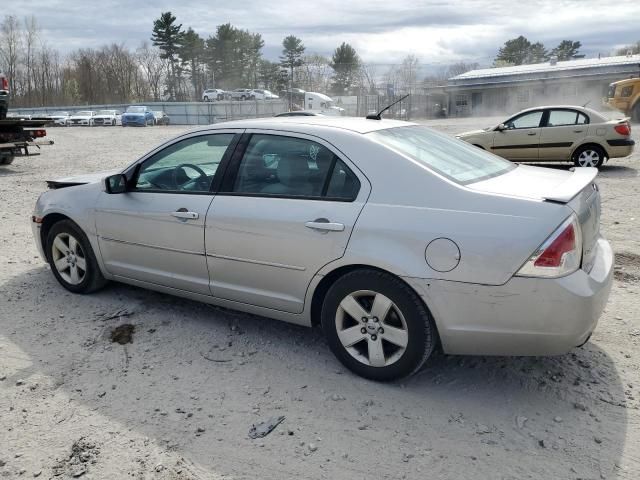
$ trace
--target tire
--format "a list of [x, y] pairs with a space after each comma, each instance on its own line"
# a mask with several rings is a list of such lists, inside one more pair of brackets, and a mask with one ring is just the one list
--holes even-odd
[[15, 156], [11, 155], [3, 155], [5, 156], [0, 156], [0, 165], [8, 165], [12, 164], [15, 159]]
[[217, 100], [220, 101], [224, 99], [223, 95], [217, 95]]
[[208, 96], [204, 96], [204, 100], [205, 102], [209, 102], [209, 98]]
[[[324, 299], [321, 314], [321, 321], [324, 334], [333, 353], [348, 369], [365, 378], [378, 381], [392, 381], [414, 374], [422, 367], [433, 351], [437, 342], [437, 332], [432, 316], [418, 295], [407, 285], [395, 276], [375, 270], [361, 269], [349, 273], [339, 278], [329, 289]], [[374, 306], [390, 305], [383, 319], [376, 318]], [[379, 366], [371, 365], [379, 362]]]
[[4, 106], [0, 106], [0, 120], [2, 120], [6, 119], [7, 111], [8, 111], [8, 107]]
[[585, 145], [578, 148], [574, 153], [572, 158], [573, 162], [576, 167], [592, 167], [599, 168], [604, 162], [606, 155], [605, 151], [600, 147], [596, 145]]
[[241, 96], [240, 99], [241, 101], [245, 101], [246, 99], [246, 97], [245, 96]]
[[[86, 294], [101, 289], [107, 282], [101, 272], [89, 241], [86, 236], [78, 226], [70, 220], [63, 220], [54, 224], [48, 233], [46, 241], [46, 253], [54, 276], [63, 287], [74, 293]], [[84, 274], [82, 266], [84, 266]]]

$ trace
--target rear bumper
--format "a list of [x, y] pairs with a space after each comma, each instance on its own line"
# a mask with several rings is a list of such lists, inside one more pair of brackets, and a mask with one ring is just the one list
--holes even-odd
[[592, 333], [607, 302], [613, 279], [613, 253], [607, 240], [601, 239], [597, 243], [597, 252], [594, 265], [589, 273], [581, 270], [562, 278], [550, 279], [514, 277], [502, 286], [491, 286], [443, 281], [406, 279], [423, 297], [434, 316], [445, 353], [455, 354], [504, 355], [547, 355], [562, 354], [584, 343]]
[[635, 141], [630, 139], [615, 139], [613, 140], [608, 140], [607, 142], [608, 146], [607, 150], [610, 158], [616, 158], [625, 157], [631, 155], [633, 152], [635, 144]]

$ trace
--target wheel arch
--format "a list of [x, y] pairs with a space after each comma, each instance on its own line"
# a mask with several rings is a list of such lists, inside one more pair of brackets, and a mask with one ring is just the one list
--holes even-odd
[[81, 229], [81, 228], [73, 219], [66, 215], [58, 212], [53, 212], [48, 214], [43, 218], [40, 229], [40, 236], [41, 244], [47, 260], [49, 260], [49, 255], [48, 250], [46, 247], [46, 243], [47, 237], [52, 227], [57, 223], [64, 220], [68, 220], [72, 222], [76, 225]]
[[310, 317], [311, 325], [314, 326], [321, 324], [321, 311], [325, 296], [330, 288], [338, 279], [351, 272], [358, 270], [371, 270], [386, 274], [396, 278], [416, 294], [433, 319], [437, 334], [439, 339], [438, 326], [438, 322], [431, 307], [426, 302], [421, 292], [417, 291], [410, 283], [397, 274], [386, 269], [366, 264], [350, 264], [339, 266], [324, 275], [315, 288], [312, 295], [310, 310]]
[[582, 148], [587, 147], [596, 147], [602, 150], [606, 159], [611, 158], [607, 149], [604, 145], [592, 140], [588, 140], [583, 143], [577, 145], [573, 148], [571, 152], [570, 159], [573, 163], [576, 152]]

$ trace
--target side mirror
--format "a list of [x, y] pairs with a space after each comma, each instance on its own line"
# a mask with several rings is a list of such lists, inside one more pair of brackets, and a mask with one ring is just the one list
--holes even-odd
[[116, 174], [105, 178], [104, 181], [104, 191], [109, 194], [116, 194], [125, 193], [127, 190], [127, 177], [123, 174]]
[[506, 125], [503, 122], [496, 127], [497, 132], [498, 131], [503, 131], [508, 129]]

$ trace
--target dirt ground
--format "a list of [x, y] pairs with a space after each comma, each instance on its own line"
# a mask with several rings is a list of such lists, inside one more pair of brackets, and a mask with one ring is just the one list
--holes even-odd
[[[72, 295], [59, 286], [35, 249], [30, 228], [30, 214], [46, 179], [124, 166], [153, 146], [187, 128], [174, 126], [142, 129], [104, 128], [62, 128], [49, 130], [57, 145], [47, 148], [41, 157], [20, 159], [0, 172], [0, 478], [166, 479], [482, 479], [639, 479], [640, 475], [640, 184], [638, 177], [640, 150], [631, 158], [611, 161], [598, 176], [603, 198], [602, 229], [617, 253], [615, 284], [605, 312], [589, 344], [564, 356], [547, 358], [463, 357], [436, 355], [421, 373], [399, 384], [378, 384], [358, 378], [344, 369], [330, 353], [319, 330], [302, 328], [118, 284], [90, 296]], [[452, 133], [497, 123], [490, 119], [429, 121], [430, 126]], [[286, 417], [268, 437], [249, 439], [251, 425], [278, 416]], [[635, 127], [635, 140], [640, 142], [640, 127]]]

